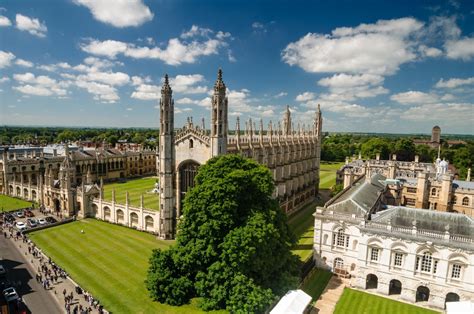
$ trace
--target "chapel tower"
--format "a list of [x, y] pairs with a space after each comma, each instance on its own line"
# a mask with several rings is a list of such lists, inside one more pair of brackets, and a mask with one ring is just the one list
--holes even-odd
[[212, 97], [211, 120], [211, 157], [222, 155], [227, 153], [228, 118], [228, 100], [226, 96], [226, 87], [222, 79], [222, 71], [220, 68], [218, 71], [218, 76], [216, 82], [214, 86], [214, 93]]
[[172, 90], [169, 84], [168, 76], [166, 73], [164, 83], [161, 90], [160, 109], [160, 119], [159, 162], [160, 205], [160, 233], [162, 237], [167, 239], [172, 238], [174, 234], [175, 208], [175, 190], [174, 186], [175, 168], [174, 126], [174, 102], [172, 98]]

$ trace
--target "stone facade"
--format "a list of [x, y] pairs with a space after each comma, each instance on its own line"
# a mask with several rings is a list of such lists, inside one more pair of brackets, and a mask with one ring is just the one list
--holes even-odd
[[381, 174], [390, 179], [393, 179], [392, 196], [398, 200], [399, 204], [410, 207], [461, 213], [474, 217], [474, 182], [470, 182], [470, 169], [467, 180], [455, 180], [449, 169], [449, 165], [446, 160], [437, 159], [435, 163], [419, 163], [416, 155], [414, 162], [407, 162], [397, 161], [395, 156], [392, 160], [366, 160], [358, 159], [351, 162], [347, 161], [345, 165], [338, 170], [337, 181], [343, 184], [344, 187], [348, 187], [360, 177], [365, 175], [369, 177], [375, 174]]
[[67, 217], [75, 215], [79, 217], [94, 216], [95, 212], [92, 207], [92, 199], [99, 196], [100, 188], [97, 183], [102, 180], [113, 180], [137, 176], [156, 175], [156, 152], [150, 151], [122, 152], [114, 149], [98, 150], [80, 150], [70, 151], [66, 145], [64, 155], [49, 155], [39, 152], [33, 154], [13, 155], [9, 154], [8, 150], [4, 150], [0, 162], [0, 193], [3, 194], [22, 198], [26, 200], [35, 201]]
[[320, 109], [316, 112], [312, 126], [308, 128], [299, 125], [295, 128], [289, 109], [287, 108], [283, 121], [276, 124], [270, 122], [266, 131], [260, 119], [258, 130], [252, 119], [246, 122], [245, 130], [241, 130], [240, 122], [238, 118], [234, 133], [229, 135], [228, 112], [228, 100], [226, 96], [226, 86], [223, 81], [221, 69], [219, 70], [211, 101], [211, 125], [208, 131], [203, 118], [200, 125], [195, 125], [191, 116], [185, 125], [173, 132], [174, 122], [174, 104], [172, 98], [172, 91], [166, 76], [162, 91], [160, 105], [160, 122], [159, 173], [161, 185], [160, 197], [161, 215], [161, 235], [166, 238], [174, 237], [177, 221], [181, 215], [182, 201], [187, 191], [193, 186], [198, 167], [214, 156], [226, 154], [239, 154], [251, 158], [268, 167], [272, 173], [277, 187], [273, 195], [280, 201], [281, 208], [287, 213], [293, 212], [312, 201], [318, 192], [322, 119]]
[[474, 220], [466, 215], [387, 205], [387, 201], [390, 197], [390, 180], [379, 176], [371, 181], [363, 176], [330, 201], [323, 207], [318, 207], [315, 215], [314, 256], [318, 266], [326, 268], [341, 276], [352, 278], [352, 285], [360, 289], [374, 291], [381, 294], [393, 296], [402, 300], [443, 309], [446, 301], [465, 301], [474, 299]]

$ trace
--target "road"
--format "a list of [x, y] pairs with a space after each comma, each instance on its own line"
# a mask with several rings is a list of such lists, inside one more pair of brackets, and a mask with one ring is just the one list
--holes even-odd
[[26, 305], [31, 313], [47, 314], [64, 313], [64, 311], [59, 305], [55, 298], [38, 283], [35, 278], [35, 273], [31, 267], [26, 261], [25, 258], [14, 245], [12, 239], [7, 239], [2, 235], [0, 235], [0, 263], [4, 265], [8, 272], [8, 279], [13, 282], [19, 294], [23, 299]]

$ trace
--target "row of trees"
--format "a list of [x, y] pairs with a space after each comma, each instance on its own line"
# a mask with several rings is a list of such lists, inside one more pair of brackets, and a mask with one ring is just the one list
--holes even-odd
[[152, 148], [156, 146], [158, 134], [157, 130], [151, 129], [113, 129], [91, 128], [67, 128], [51, 127], [43, 128], [21, 127], [4, 127], [0, 129], [0, 145], [17, 145], [21, 144], [46, 145], [56, 143], [60, 143], [78, 141], [91, 141], [97, 143], [105, 142], [113, 146], [120, 140], [125, 140], [134, 143], [142, 144], [146, 147]]
[[[406, 161], [413, 161], [418, 154], [420, 162], [433, 162], [437, 157], [438, 151], [426, 145], [415, 145], [412, 138], [408, 137], [399, 137], [399, 138], [368, 135], [334, 134], [323, 139], [321, 154], [321, 160], [328, 161], [344, 161], [346, 157], [361, 154], [363, 158], [370, 159], [374, 159], [378, 153], [381, 159], [390, 159], [390, 155], [397, 154], [397, 160]], [[454, 165], [458, 171], [460, 177], [465, 178], [467, 174], [467, 169], [473, 167], [474, 157], [474, 140], [472, 139], [465, 139], [465, 144], [458, 144], [450, 146], [446, 141], [442, 141], [441, 158], [444, 158]]]

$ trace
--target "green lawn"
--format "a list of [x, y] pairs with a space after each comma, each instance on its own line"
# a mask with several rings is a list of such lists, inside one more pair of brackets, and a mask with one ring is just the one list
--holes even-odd
[[144, 199], [144, 207], [150, 209], [159, 210], [159, 194], [150, 193], [154, 188], [155, 184], [158, 180], [157, 177], [148, 177], [146, 178], [142, 178], [130, 180], [122, 183], [116, 183], [104, 184], [104, 199], [111, 201], [112, 199], [112, 190], [115, 189], [115, 196], [116, 202], [121, 204], [125, 204], [126, 196], [126, 192], [129, 191], [129, 203], [131, 206], [140, 207], [140, 198], [143, 193]]
[[320, 183], [319, 185], [320, 189], [328, 189], [335, 185], [336, 175], [336, 171], [345, 163], [341, 162], [321, 162], [320, 165]]
[[300, 257], [300, 261], [305, 261], [312, 255], [313, 251], [314, 220], [314, 218], [312, 215], [315, 211], [315, 203], [307, 205], [307, 206], [290, 217], [288, 222], [291, 229], [294, 233], [298, 240], [297, 244], [293, 247], [292, 252]]
[[34, 232], [30, 234], [31, 239], [56, 263], [66, 270], [75, 281], [94, 296], [99, 299], [106, 309], [114, 313], [202, 313], [197, 307], [197, 300], [193, 300], [191, 304], [179, 307], [175, 307], [153, 302], [149, 298], [144, 282], [152, 249], [157, 248], [167, 248], [175, 242], [159, 240], [153, 235], [128, 228], [91, 219], [82, 220]]
[[0, 195], [0, 212], [3, 211], [12, 211], [23, 208], [30, 207], [31, 207], [32, 203], [30, 202], [15, 198], [4, 195]]
[[315, 269], [306, 279], [303, 284], [301, 288], [304, 291], [308, 294], [313, 298], [313, 304], [317, 301], [323, 292], [328, 283], [332, 276], [332, 274], [330, 271], [319, 269]]
[[361, 314], [377, 314], [381, 313], [388, 314], [419, 314], [440, 313], [435, 311], [404, 303], [396, 301], [386, 298], [351, 289], [345, 288], [343, 294], [336, 305], [334, 314], [356, 313]]

